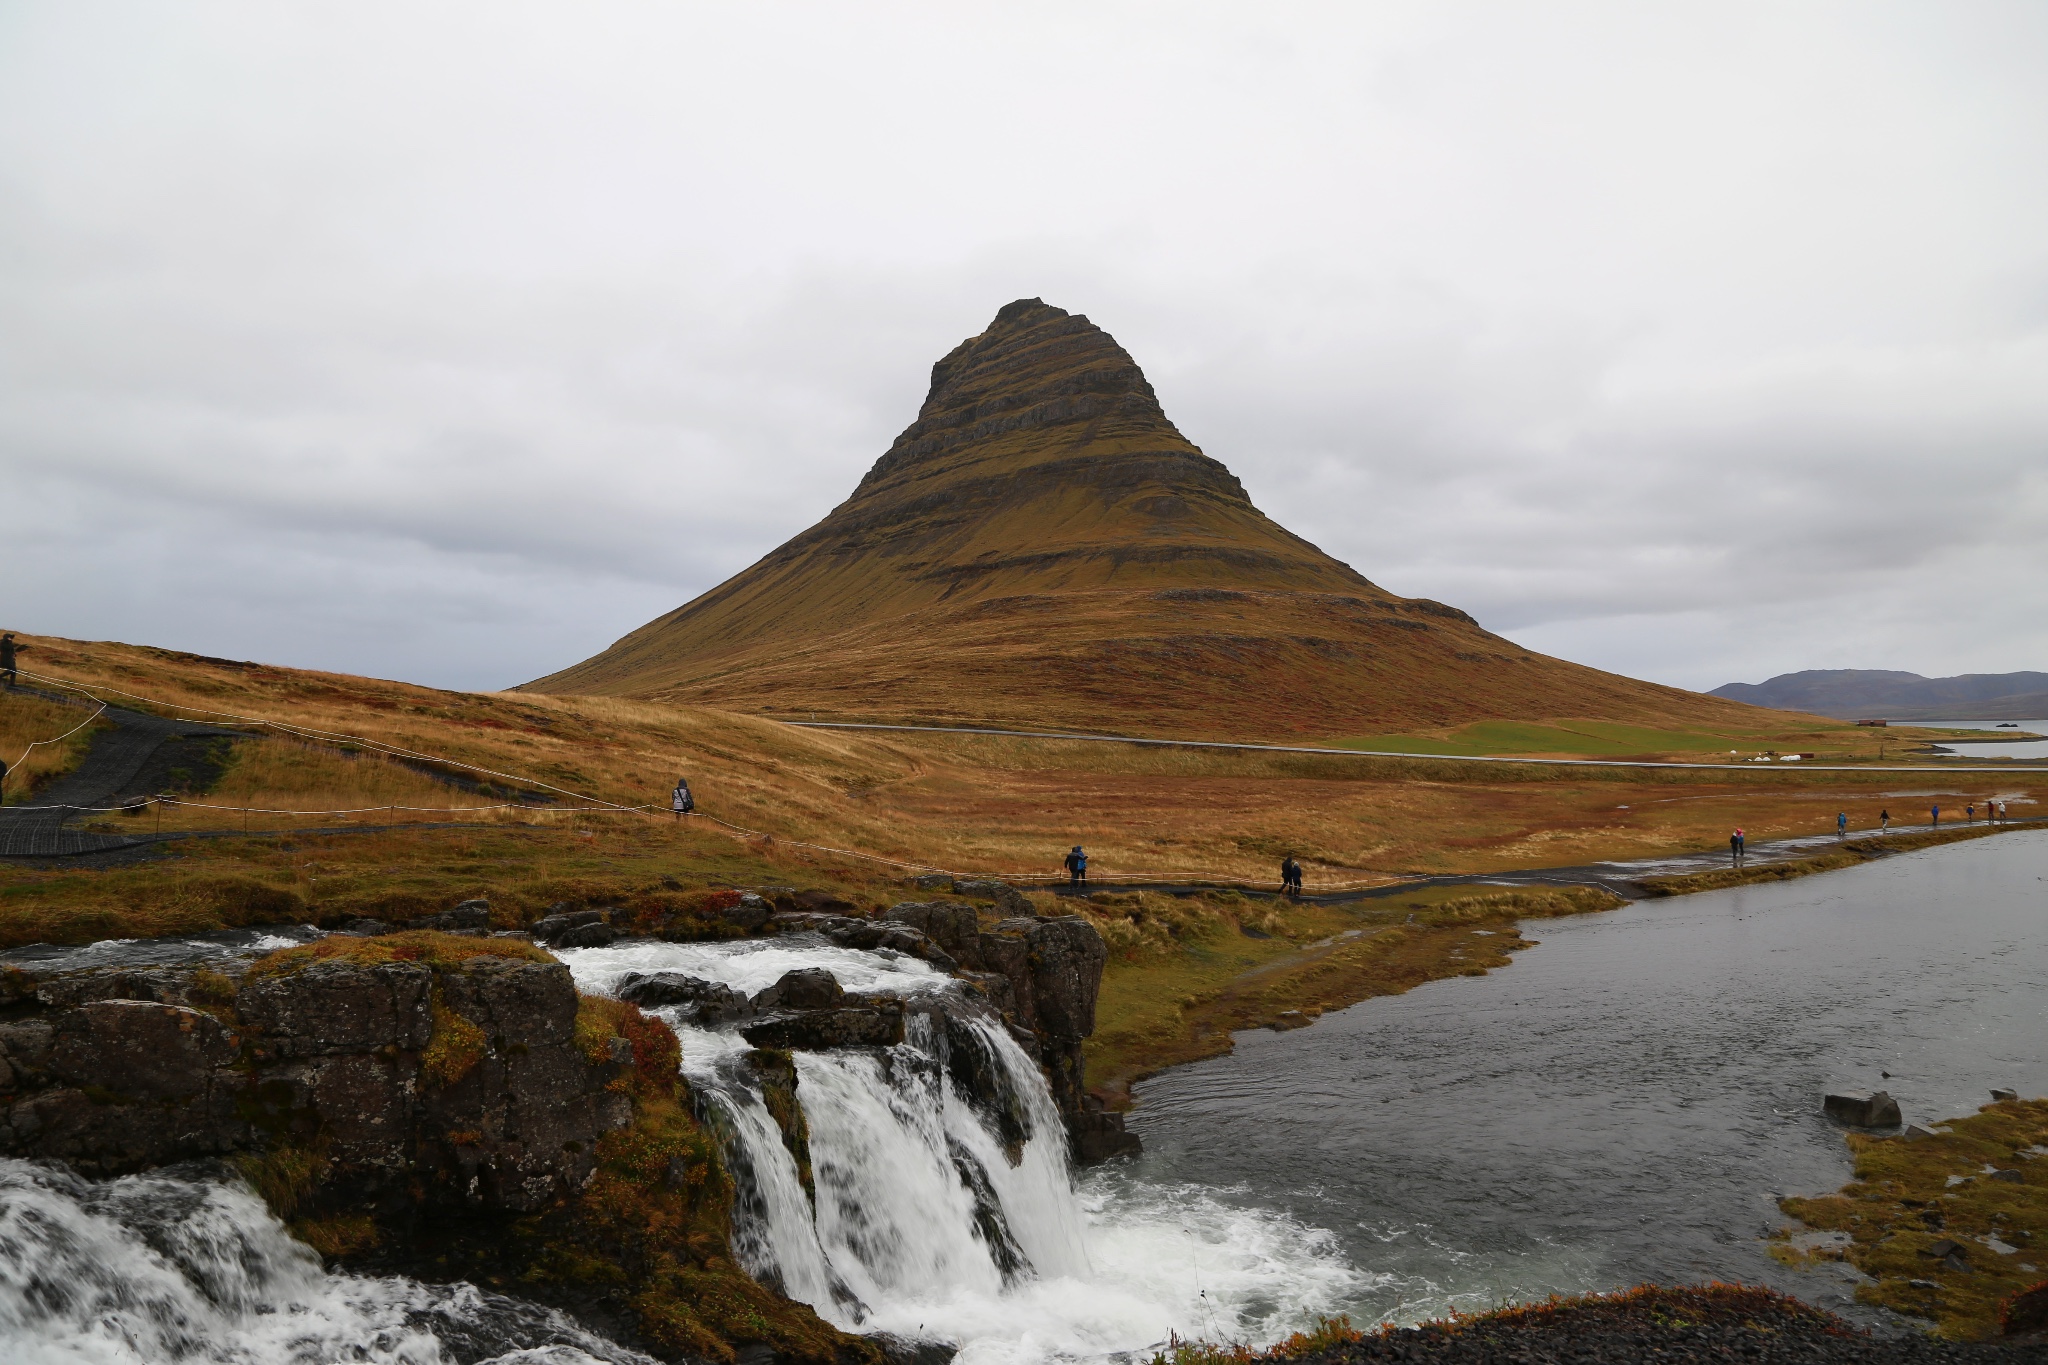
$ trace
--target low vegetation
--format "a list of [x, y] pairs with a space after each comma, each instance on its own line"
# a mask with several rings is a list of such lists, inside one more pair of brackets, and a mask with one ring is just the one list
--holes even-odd
[[76, 766], [105, 723], [92, 721], [93, 707], [68, 705], [19, 690], [0, 691], [0, 761], [8, 765], [4, 785], [0, 790], [7, 804], [20, 804]]
[[1811, 1231], [1781, 1230], [1771, 1250], [1780, 1261], [1797, 1266], [1824, 1260], [1846, 1261], [1872, 1279], [1857, 1289], [1859, 1300], [1932, 1321], [1943, 1336], [1983, 1339], [1997, 1332], [2002, 1301], [2048, 1278], [2048, 1099], [1997, 1101], [1974, 1114], [1895, 1138], [1847, 1133], [1856, 1178], [1835, 1195], [1781, 1200], [1780, 1208]]

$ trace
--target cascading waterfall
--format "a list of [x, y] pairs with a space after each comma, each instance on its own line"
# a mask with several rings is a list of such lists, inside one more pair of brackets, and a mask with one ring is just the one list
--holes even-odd
[[682, 1038], [683, 1070], [706, 1117], [723, 1138], [737, 1190], [733, 1249], [750, 1272], [844, 1328], [958, 1343], [963, 1364], [1097, 1358], [1156, 1345], [1172, 1332], [1232, 1340], [1268, 1340], [1354, 1299], [1371, 1280], [1342, 1261], [1329, 1235], [1264, 1210], [1232, 1207], [1205, 1190], [1148, 1186], [1123, 1173], [1095, 1174], [1078, 1191], [1069, 1167], [1064, 1126], [1038, 1066], [999, 1022], [974, 1014], [951, 979], [915, 960], [787, 938], [768, 943], [644, 944], [562, 952], [583, 989], [609, 993], [627, 973], [673, 971], [755, 995], [792, 969], [823, 967], [850, 990], [896, 994], [908, 1007], [904, 1042], [892, 1047], [797, 1051], [795, 1096], [807, 1128], [813, 1191], [805, 1191], [796, 1153], [746, 1058], [751, 1048], [732, 1027], [697, 1027], [684, 1009], [661, 1009]]
[[409, 1279], [330, 1275], [249, 1190], [213, 1171], [170, 1171], [95, 1183], [48, 1165], [0, 1158], [0, 1342], [9, 1365], [320, 1365], [340, 1361], [401, 1365], [599, 1365], [651, 1365], [647, 1358], [587, 1332], [553, 1311], [463, 1284], [433, 1287]]

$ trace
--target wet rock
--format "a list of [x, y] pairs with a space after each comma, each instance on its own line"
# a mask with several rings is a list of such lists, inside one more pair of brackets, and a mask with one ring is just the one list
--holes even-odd
[[744, 1055], [743, 1062], [753, 1074], [759, 1087], [763, 1102], [782, 1135], [783, 1143], [796, 1165], [799, 1179], [807, 1195], [815, 1202], [814, 1178], [808, 1141], [808, 1124], [797, 1094], [799, 1079], [792, 1056], [786, 1051], [758, 1048]]
[[1828, 1116], [1845, 1125], [1868, 1128], [1896, 1127], [1903, 1121], [1897, 1102], [1885, 1091], [1872, 1092], [1841, 1092], [1827, 1094], [1824, 1098], [1824, 1109]]
[[345, 923], [340, 932], [351, 935], [366, 937], [386, 935], [396, 931], [387, 922], [365, 917], [353, 919]]
[[716, 912], [718, 919], [743, 929], [750, 933], [764, 926], [774, 913], [773, 905], [763, 896], [753, 892], [741, 893], [739, 904]]
[[592, 948], [609, 946], [621, 937], [619, 931], [606, 923], [590, 923], [565, 929], [553, 936], [552, 945], [561, 948]]
[[844, 1005], [846, 998], [845, 990], [830, 971], [822, 968], [801, 968], [786, 973], [776, 982], [754, 997], [753, 1004], [757, 1011], [764, 1012], [780, 1009], [797, 1010], [836, 1009]]
[[[281, 1145], [320, 1151], [327, 1172], [319, 1188], [329, 1208], [357, 1209], [377, 1200], [412, 1208], [535, 1211], [580, 1190], [593, 1171], [597, 1138], [631, 1121], [631, 1102], [608, 1087], [631, 1062], [631, 1052], [593, 1063], [576, 1040], [578, 997], [566, 966], [480, 956], [453, 968], [322, 960], [291, 972], [243, 980], [230, 1008], [217, 997], [220, 973], [208, 967], [153, 969], [147, 981], [116, 971], [61, 974], [38, 987], [63, 1004], [0, 1026], [0, 1155], [64, 1160], [86, 1175], [107, 1176], [201, 1156], [263, 1151]], [[214, 1013], [155, 1000], [92, 997], [142, 989], [174, 998], [203, 993]]]
[[2001, 1088], [1991, 1088], [1990, 1093], [1994, 1102], [2009, 1102], [2018, 1100], [2017, 1090]]
[[856, 1009], [822, 1009], [783, 1014], [740, 1029], [741, 1035], [757, 1048], [817, 1051], [860, 1046], [892, 1046], [904, 1040], [904, 1015], [900, 1010]]
[[948, 1365], [958, 1355], [958, 1347], [950, 1343], [903, 1336], [886, 1332], [867, 1334], [867, 1338], [881, 1349], [884, 1365]]
[[584, 911], [551, 913], [539, 920], [529, 930], [537, 941], [552, 942], [560, 935], [570, 930], [603, 922], [606, 916], [602, 911], [586, 910]]
[[95, 1001], [55, 1017], [48, 1070], [57, 1080], [81, 1087], [91, 1086], [131, 1100], [190, 1100], [208, 1088], [212, 1069], [227, 1064], [235, 1050], [218, 1019], [186, 1007], [125, 1000]]
[[883, 920], [904, 924], [917, 930], [943, 950], [961, 967], [977, 971], [982, 967], [979, 942], [980, 934], [978, 912], [971, 906], [956, 902], [934, 901], [930, 902], [901, 902], [884, 913]]
[[1308, 1027], [1312, 1021], [1303, 1012], [1291, 1010], [1279, 1013], [1268, 1027], [1275, 1031], [1286, 1031]]
[[888, 950], [925, 961], [943, 972], [952, 972], [958, 965], [952, 957], [918, 930], [907, 924], [804, 913], [779, 913], [771, 919], [771, 927], [778, 933], [814, 933], [838, 946], [864, 950]]
[[911, 884], [923, 890], [933, 890], [952, 891], [956, 882], [951, 874], [941, 873], [930, 873], [915, 876], [909, 879]]
[[464, 901], [448, 911], [416, 918], [409, 927], [446, 931], [465, 930], [481, 930], [490, 928], [490, 909], [487, 899], [478, 898]]
[[1102, 970], [1108, 953], [1097, 929], [1081, 916], [1040, 919], [1011, 919], [1000, 922], [991, 933], [980, 935], [984, 963], [1010, 977], [1026, 1027], [1055, 1039], [1079, 1041], [1092, 1034]]
[[2024, 1176], [2020, 1170], [2007, 1168], [1993, 1171], [1987, 1175], [1987, 1179], [1995, 1181], [2014, 1183], [2024, 1183]]
[[1083, 1165], [1094, 1165], [1122, 1156], [1135, 1155], [1143, 1149], [1138, 1136], [1128, 1132], [1125, 1127], [1125, 1117], [1122, 1113], [1106, 1111], [1084, 1111], [1065, 1116], [1072, 1154], [1076, 1162]]
[[679, 1007], [686, 1020], [711, 1025], [755, 1017], [756, 1011], [752, 1001], [747, 995], [724, 984], [705, 980], [674, 972], [632, 973], [621, 979], [615, 991], [618, 998], [646, 1008]]

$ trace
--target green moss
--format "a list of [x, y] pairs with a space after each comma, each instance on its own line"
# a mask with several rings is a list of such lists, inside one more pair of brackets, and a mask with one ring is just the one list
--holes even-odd
[[317, 1147], [303, 1147], [289, 1143], [279, 1143], [260, 1153], [245, 1153], [233, 1159], [236, 1168], [279, 1217], [288, 1218], [312, 1196], [329, 1169], [329, 1164]]
[[[1932, 1135], [1911, 1139], [1845, 1135], [1855, 1157], [1855, 1180], [1834, 1195], [1781, 1200], [1781, 1210], [1810, 1228], [1848, 1234], [1847, 1246], [1779, 1256], [1792, 1265], [1827, 1259], [1846, 1260], [1875, 1281], [1858, 1289], [1858, 1299], [1935, 1321], [1942, 1335], [1975, 1340], [1994, 1334], [2001, 1300], [2042, 1278], [2040, 1271], [2021, 1269], [2048, 1253], [2048, 1167], [2038, 1150], [2048, 1139], [2048, 1100], [1997, 1102], [1970, 1116], [1942, 1123]], [[1944, 1240], [1958, 1245], [1965, 1269], [1929, 1253]], [[2018, 1179], [1989, 1179], [1987, 1167], [2018, 1172]], [[2001, 1252], [1989, 1244], [1994, 1239], [2013, 1251]]]
[[487, 1038], [480, 1027], [447, 1007], [439, 983], [433, 989], [431, 1001], [432, 1031], [428, 1045], [421, 1055], [421, 1071], [429, 1084], [443, 1088], [457, 1083], [481, 1061], [487, 1050]]
[[435, 968], [451, 968], [476, 957], [497, 957], [515, 960], [550, 963], [556, 960], [543, 949], [521, 939], [474, 938], [423, 930], [366, 938], [331, 936], [303, 946], [281, 949], [257, 960], [250, 969], [250, 979], [289, 974], [323, 961], [340, 961], [363, 967], [394, 962], [416, 962]]

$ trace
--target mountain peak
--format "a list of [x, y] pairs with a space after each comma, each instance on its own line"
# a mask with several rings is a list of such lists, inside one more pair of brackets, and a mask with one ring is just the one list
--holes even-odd
[[1449, 606], [1395, 597], [1259, 512], [1236, 477], [1177, 430], [1133, 356], [1088, 318], [1028, 297], [1013, 301], [936, 363], [921, 410], [836, 509], [735, 577], [534, 688], [669, 698], [754, 710], [1119, 724], [1141, 713], [1173, 717], [1184, 732], [1340, 732], [1369, 714], [1446, 720], [1464, 714], [1519, 715], [1538, 676], [1551, 699], [1539, 715], [1637, 714], [1683, 695], [1529, 656]]

